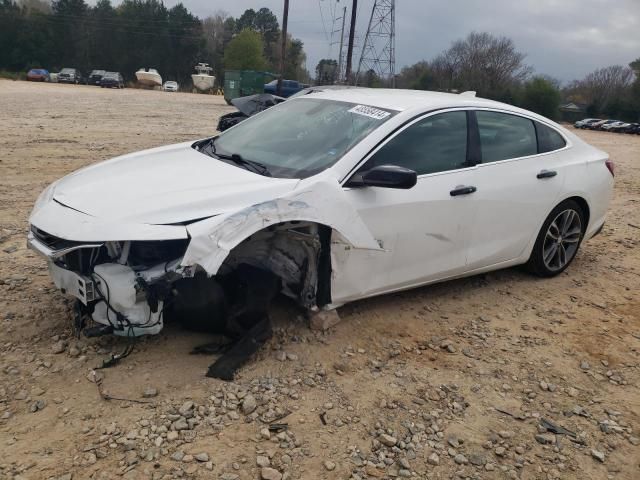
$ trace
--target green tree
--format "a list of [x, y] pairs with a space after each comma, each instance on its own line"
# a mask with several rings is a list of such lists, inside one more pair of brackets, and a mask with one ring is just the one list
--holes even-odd
[[[89, 69], [96, 69], [117, 70], [120, 56], [117, 47], [116, 42], [114, 42], [120, 32], [118, 30], [118, 16], [116, 11], [109, 0], [98, 0], [95, 6], [90, 10], [89, 16], [92, 28], [92, 34], [87, 39], [89, 51], [90, 64]], [[112, 28], [103, 28], [109, 26]]]
[[256, 12], [252, 9], [248, 9], [243, 12], [243, 14], [235, 21], [236, 33], [239, 33], [246, 29], [256, 30], [255, 25]]
[[425, 70], [420, 76], [412, 85], [412, 89], [427, 90], [434, 90], [437, 86], [436, 79], [434, 75], [430, 70]]
[[382, 82], [380, 78], [373, 69], [370, 69], [366, 72], [365, 72], [363, 84], [365, 87], [374, 88], [378, 88], [382, 87]]
[[549, 118], [556, 118], [558, 114], [558, 109], [561, 99], [561, 95], [557, 86], [549, 79], [538, 75], [525, 83], [522, 95], [522, 107]]
[[202, 60], [199, 58], [204, 48], [205, 43], [202, 33], [202, 25], [198, 18], [193, 15], [185, 8], [183, 4], [179, 3], [170, 9], [167, 14], [168, 30], [170, 38], [170, 46], [166, 57], [168, 64], [165, 68], [164, 72], [167, 79], [174, 80], [184, 83], [192, 71], [195, 64]]
[[333, 59], [321, 59], [318, 63], [315, 70], [316, 76], [316, 84], [321, 85], [331, 85], [335, 84], [339, 72], [337, 71], [338, 65], [337, 61]]
[[89, 66], [90, 61], [89, 54], [89, 49], [86, 40], [90, 33], [88, 29], [87, 16], [89, 10], [87, 4], [82, 0], [54, 0], [52, 4], [54, 27], [54, 33], [56, 41], [56, 63], [62, 67], [74, 67], [85, 71]]
[[266, 60], [263, 53], [263, 42], [261, 34], [253, 30], [245, 29], [238, 34], [230, 41], [225, 50], [224, 57], [225, 68], [231, 70], [262, 70], [266, 68]]

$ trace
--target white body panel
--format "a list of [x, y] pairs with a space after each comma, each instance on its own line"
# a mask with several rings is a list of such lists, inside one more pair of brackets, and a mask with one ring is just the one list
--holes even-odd
[[[614, 182], [604, 163], [608, 156], [559, 126], [538, 115], [514, 107], [465, 95], [374, 89], [349, 89], [313, 93], [313, 99], [329, 99], [395, 110], [397, 114], [358, 143], [330, 168], [305, 180], [268, 178], [204, 155], [185, 143], [122, 156], [84, 169], [67, 176], [42, 194], [29, 221], [37, 228], [64, 239], [86, 242], [181, 239], [191, 238], [181, 263], [184, 268], [200, 267], [213, 276], [232, 249], [248, 237], [265, 228], [289, 221], [315, 222], [333, 228], [331, 248], [332, 273], [331, 282], [332, 306], [356, 299], [526, 262], [541, 226], [550, 211], [565, 198], [578, 197], [590, 207], [585, 237], [591, 237], [603, 224]], [[552, 127], [566, 139], [566, 147], [553, 152], [483, 164], [455, 170], [419, 176], [416, 186], [406, 190], [374, 187], [350, 188], [344, 184], [373, 152], [414, 119], [447, 109], [487, 109], [520, 115]], [[472, 185], [478, 188], [472, 195], [451, 197], [450, 192], [461, 185]], [[544, 169], [558, 172], [553, 178], [538, 179], [536, 175]]]

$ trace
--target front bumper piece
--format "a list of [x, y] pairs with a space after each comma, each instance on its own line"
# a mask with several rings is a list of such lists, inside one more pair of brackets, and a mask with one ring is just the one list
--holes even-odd
[[135, 288], [136, 278], [134, 271], [128, 266], [112, 263], [97, 265], [94, 269], [97, 279], [74, 272], [57, 264], [56, 260], [73, 251], [85, 248], [98, 248], [104, 245], [100, 243], [77, 244], [71, 247], [55, 250], [42, 242], [30, 231], [27, 238], [27, 247], [33, 250], [46, 258], [51, 278], [58, 289], [63, 293], [73, 296], [86, 306], [95, 301], [91, 318], [99, 324], [113, 327], [113, 334], [123, 336], [135, 336], [158, 333], [163, 327], [163, 302], [159, 300], [157, 308], [153, 312], [145, 298], [139, 299]]

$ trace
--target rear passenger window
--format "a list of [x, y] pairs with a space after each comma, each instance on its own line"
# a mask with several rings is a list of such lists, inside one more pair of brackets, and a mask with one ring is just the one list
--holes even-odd
[[538, 153], [536, 132], [532, 121], [523, 117], [502, 113], [486, 111], [475, 111], [478, 125], [483, 163], [534, 155]]
[[538, 152], [543, 153], [558, 150], [565, 147], [566, 143], [563, 137], [555, 130], [538, 122], [535, 122], [538, 140]]

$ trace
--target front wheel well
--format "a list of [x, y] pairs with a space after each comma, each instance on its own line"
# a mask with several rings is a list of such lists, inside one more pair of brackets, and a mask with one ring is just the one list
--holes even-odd
[[234, 270], [243, 263], [270, 271], [281, 279], [285, 295], [295, 298], [304, 308], [315, 308], [331, 303], [331, 257], [330, 253], [332, 228], [319, 223], [306, 221], [287, 221], [266, 227], [252, 234], [232, 249], [217, 273], [223, 275]]

